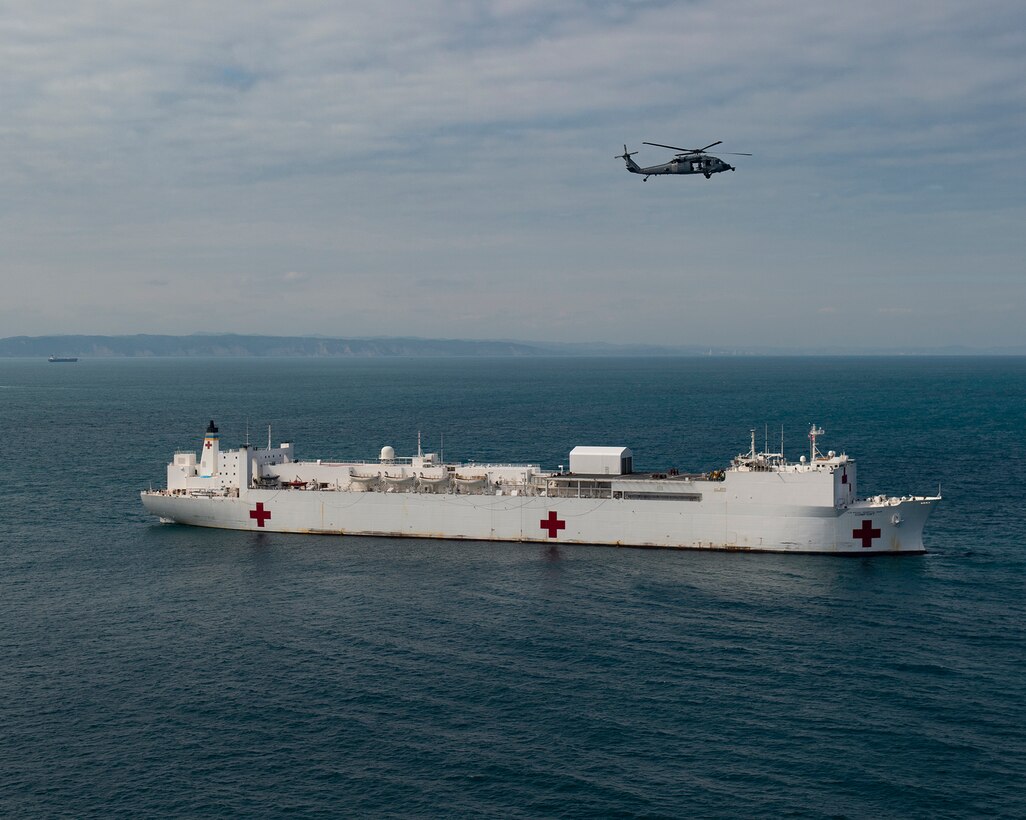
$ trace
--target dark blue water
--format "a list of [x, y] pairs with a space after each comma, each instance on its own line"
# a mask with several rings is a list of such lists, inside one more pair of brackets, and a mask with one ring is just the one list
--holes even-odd
[[[1024, 602], [1023, 430], [1026, 360], [878, 359], [81, 361], [77, 364], [0, 360], [0, 814], [8, 816], [272, 815], [945, 817], [1026, 815], [1026, 606]], [[216, 418], [227, 445], [243, 440], [248, 416], [253, 440], [294, 440], [302, 457], [374, 456], [385, 443], [409, 454], [421, 429], [426, 447], [451, 457], [560, 464], [574, 444], [626, 444], [640, 469], [711, 469], [748, 447], [749, 428], [766, 429], [796, 459], [812, 421], [827, 428], [822, 446], [856, 455], [862, 492], [932, 493], [940, 483], [945, 499], [926, 528], [927, 557], [858, 559], [255, 534], [161, 526], [144, 515], [136, 492], [163, 481], [164, 466], [176, 448], [197, 448], [207, 420]]]

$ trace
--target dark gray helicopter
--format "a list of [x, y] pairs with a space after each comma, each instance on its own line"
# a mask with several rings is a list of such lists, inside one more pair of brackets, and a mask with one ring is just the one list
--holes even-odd
[[[625, 160], [627, 169], [631, 173], [644, 175], [644, 182], [652, 175], [673, 174], [702, 174], [708, 179], [715, 173], [735, 170], [735, 168], [717, 157], [706, 154], [706, 150], [723, 142], [717, 141], [699, 149], [687, 149], [647, 142], [643, 144], [670, 149], [678, 152], [674, 158], [666, 163], [642, 168], [630, 158], [638, 152], [628, 152], [625, 144], [623, 154], [616, 157]], [[730, 155], [753, 156], [749, 153], [723, 152]]]

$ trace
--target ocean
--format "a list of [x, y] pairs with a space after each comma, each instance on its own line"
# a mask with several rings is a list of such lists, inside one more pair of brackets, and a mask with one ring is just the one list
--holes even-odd
[[[0, 814], [10, 817], [269, 816], [448, 817], [1026, 817], [1026, 519], [1023, 514], [1025, 360], [1020, 358], [713, 358], [82, 360], [74, 364], [0, 359]], [[160, 524], [144, 513], [137, 492], [164, 483], [165, 465], [176, 449], [196, 449], [211, 418], [227, 445], [293, 440], [301, 457], [374, 457], [386, 443], [402, 455], [423, 447], [451, 458], [533, 462], [555, 469], [575, 444], [629, 445], [638, 469], [718, 469], [749, 446], [750, 431], [796, 460], [812, 422], [827, 429], [819, 444], [857, 457], [861, 494], [944, 494], [925, 530], [926, 556], [848, 558], [288, 535], [208, 530]]]

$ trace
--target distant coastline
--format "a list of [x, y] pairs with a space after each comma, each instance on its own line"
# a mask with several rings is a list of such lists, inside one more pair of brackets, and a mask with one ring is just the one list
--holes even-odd
[[939, 356], [1026, 356], [1026, 345], [1000, 348], [941, 347], [935, 348], [792, 348], [761, 346], [725, 347], [719, 346], [666, 346], [638, 344], [529, 342], [502, 340], [428, 339], [408, 337], [344, 338], [223, 334], [169, 335], [136, 334], [132, 335], [79, 335], [15, 336], [0, 339], [0, 358], [46, 358], [52, 355], [88, 358], [229, 357], [327, 357], [331, 358], [422, 357], [681, 356]]

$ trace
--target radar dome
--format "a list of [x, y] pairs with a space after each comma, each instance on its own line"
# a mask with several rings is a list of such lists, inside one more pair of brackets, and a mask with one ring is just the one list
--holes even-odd
[[395, 459], [395, 452], [393, 447], [385, 445], [381, 450], [380, 455], [380, 461], [391, 461]]

